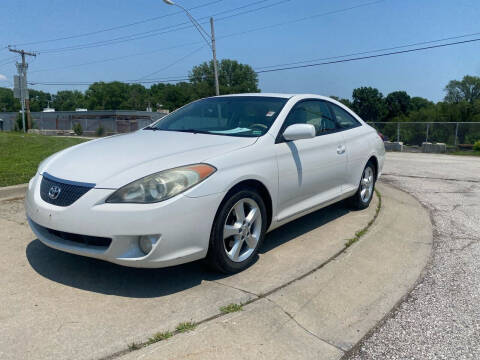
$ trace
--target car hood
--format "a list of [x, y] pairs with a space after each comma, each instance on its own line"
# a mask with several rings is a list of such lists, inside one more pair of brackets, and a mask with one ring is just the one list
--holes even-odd
[[168, 131], [153, 131], [141, 130], [137, 132], [94, 140], [74, 146], [55, 154], [43, 162], [39, 169], [40, 173], [46, 172], [58, 178], [78, 182], [95, 183], [97, 188], [110, 188], [115, 189], [147, 175], [167, 169], [180, 166], [202, 162], [219, 155], [254, 144], [257, 138], [250, 138], [188, 133]]

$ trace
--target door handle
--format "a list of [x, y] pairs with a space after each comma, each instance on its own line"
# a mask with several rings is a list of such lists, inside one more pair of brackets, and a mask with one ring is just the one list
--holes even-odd
[[345, 145], [340, 144], [339, 146], [338, 144], [337, 150], [337, 154], [342, 155], [340, 154], [344, 154], [346, 149]]

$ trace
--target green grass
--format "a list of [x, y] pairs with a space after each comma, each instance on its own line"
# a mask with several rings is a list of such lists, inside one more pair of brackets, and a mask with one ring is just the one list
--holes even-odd
[[382, 205], [382, 198], [380, 192], [377, 191], [379, 190], [374, 190], [377, 195], [378, 199], [378, 203], [374, 216], [364, 228], [356, 232], [354, 237], [346, 240], [345, 247], [346, 248], [350, 247], [352, 245], [356, 242], [360, 240], [360, 238], [364, 236], [375, 221], [378, 216], [379, 213]]
[[181, 333], [193, 330], [196, 328], [197, 324], [196, 324], [192, 322], [183, 322], [179, 324], [178, 324], [176, 328], [176, 332], [179, 333]]
[[155, 334], [153, 337], [149, 338], [148, 342], [147, 343], [148, 345], [161, 341], [165, 340], [173, 336], [173, 333], [169, 331], [164, 331], [166, 332], [160, 332]]
[[128, 349], [131, 351], [139, 350], [142, 346], [143, 345], [138, 343], [132, 342], [134, 343], [128, 344]]
[[54, 153], [87, 140], [83, 139], [67, 138], [10, 132], [0, 132], [0, 187], [19, 184], [28, 182], [30, 178], [35, 175], [38, 165], [42, 160]]
[[239, 304], [232, 303], [228, 305], [220, 307], [220, 311], [225, 314], [235, 312], [241, 311], [243, 308], [243, 306]]
[[461, 151], [456, 151], [447, 153], [447, 154], [452, 155], [469, 156], [480, 156], [480, 151], [468, 151], [470, 150], [463, 151], [459, 150]]

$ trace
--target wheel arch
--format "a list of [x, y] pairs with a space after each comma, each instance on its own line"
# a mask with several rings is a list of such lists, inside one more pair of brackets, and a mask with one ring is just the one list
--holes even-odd
[[225, 195], [222, 201], [222, 203], [232, 194], [240, 190], [240, 189], [249, 188], [254, 189], [262, 198], [265, 204], [267, 213], [267, 231], [271, 224], [273, 215], [273, 207], [272, 198], [268, 189], [261, 181], [254, 179], [247, 179], [241, 181], [230, 188]]
[[375, 172], [375, 182], [378, 178], [379, 170], [379, 166], [377, 157], [374, 154], [373, 156], [372, 154], [366, 163], [367, 165], [369, 162], [373, 163]]

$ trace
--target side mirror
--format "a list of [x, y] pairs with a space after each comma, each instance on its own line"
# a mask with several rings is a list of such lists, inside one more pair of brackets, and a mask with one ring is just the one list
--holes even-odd
[[283, 133], [283, 138], [288, 141], [292, 141], [297, 140], [314, 138], [316, 135], [316, 131], [314, 126], [310, 124], [294, 124], [287, 127]]

